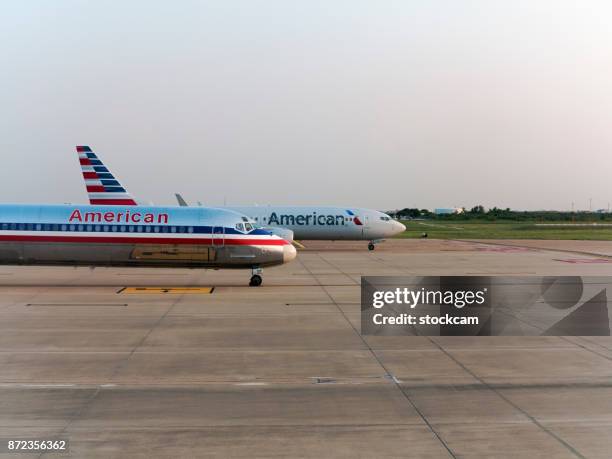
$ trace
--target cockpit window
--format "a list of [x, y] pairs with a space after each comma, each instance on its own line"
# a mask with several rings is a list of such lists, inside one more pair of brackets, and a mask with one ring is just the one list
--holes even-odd
[[251, 224], [250, 223], [246, 223], [244, 224], [246, 231], [251, 231], [253, 228]]
[[244, 217], [241, 217], [243, 222], [248, 222], [249, 221], [248, 218]]
[[385, 216], [381, 216], [380, 219], [384, 221], [390, 221], [390, 217]]
[[244, 224], [242, 223], [237, 223], [236, 225], [236, 229], [243, 232], [245, 228], [244, 229]]

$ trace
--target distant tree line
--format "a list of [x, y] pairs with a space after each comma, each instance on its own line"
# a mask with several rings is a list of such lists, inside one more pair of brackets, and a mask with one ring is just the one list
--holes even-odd
[[476, 220], [495, 221], [500, 220], [526, 222], [543, 222], [566, 221], [586, 222], [607, 221], [612, 221], [612, 213], [608, 212], [592, 212], [580, 211], [576, 212], [568, 211], [519, 211], [508, 208], [503, 209], [496, 207], [491, 208], [487, 210], [480, 204], [469, 209], [463, 208], [461, 212], [445, 214], [436, 214], [426, 209], [410, 208], [406, 208], [389, 213], [400, 219], [428, 219], [448, 221], [464, 220]]

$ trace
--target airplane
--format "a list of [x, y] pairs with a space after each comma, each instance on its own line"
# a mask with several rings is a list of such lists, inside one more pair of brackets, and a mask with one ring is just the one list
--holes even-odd
[[262, 282], [262, 268], [286, 263], [296, 258], [296, 250], [290, 243], [279, 237], [259, 228], [249, 218], [229, 210], [202, 207], [152, 207], [125, 205], [31, 205], [1, 204], [0, 209], [0, 265], [32, 265], [105, 266], [252, 269], [249, 286], [260, 286]]
[[[406, 227], [386, 214], [375, 210], [360, 208], [321, 206], [220, 206], [219, 208], [232, 210], [250, 217], [259, 227], [272, 233], [292, 243], [294, 239], [303, 240], [368, 240], [368, 250], [374, 250], [376, 244], [387, 238], [405, 231]], [[95, 153], [87, 146], [77, 147], [80, 161], [84, 160], [84, 152], [88, 155], [87, 160], [92, 161], [104, 174], [108, 174], [109, 186], [118, 187], [118, 193], [122, 194], [122, 199], [133, 199], [126, 190], [112, 174]], [[109, 193], [99, 194], [98, 189], [91, 188], [91, 184], [86, 175], [91, 169], [81, 163], [82, 170], [91, 204], [100, 199], [109, 199]], [[187, 202], [177, 192], [175, 195], [180, 206], [187, 207]]]

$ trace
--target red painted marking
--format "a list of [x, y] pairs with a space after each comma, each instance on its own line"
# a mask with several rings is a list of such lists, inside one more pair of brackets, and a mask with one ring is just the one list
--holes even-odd
[[554, 259], [554, 261], [558, 261], [566, 263], [577, 264], [601, 264], [612, 263], [611, 259], [600, 258], [588, 259], [584, 259], [577, 258], [573, 259]]
[[104, 192], [105, 190], [104, 186], [100, 185], [87, 185], [86, 188], [88, 192]]
[[362, 226], [362, 223], [358, 217], [354, 217], [354, 219], [353, 220], [356, 225], [358, 225]]
[[99, 178], [96, 172], [83, 172], [83, 175], [84, 179], [99, 179]]
[[[0, 235], [0, 241], [5, 242], [38, 242], [99, 243], [110, 244], [117, 243], [130, 244], [134, 243], [143, 244], [161, 243], [166, 244], [172, 244], [213, 245], [213, 238], [186, 238], [168, 237], [150, 238], [123, 236], [114, 237], [100, 236], [57, 236], [43, 235], [39, 236], [25, 235]], [[223, 244], [228, 245], [278, 246], [289, 245], [287, 241], [279, 238], [259, 239], [226, 239], [214, 239], [216, 245]]]
[[93, 205], [137, 205], [137, 203], [132, 199], [127, 198], [129, 199], [90, 199], [90, 204]]
[[79, 158], [79, 161], [81, 165], [87, 165], [91, 166], [92, 165], [89, 159], [87, 158]]

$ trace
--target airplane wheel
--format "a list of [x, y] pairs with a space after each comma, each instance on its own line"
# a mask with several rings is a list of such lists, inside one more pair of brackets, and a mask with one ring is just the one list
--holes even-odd
[[374, 244], [370, 242], [368, 245], [368, 250], [373, 251], [375, 249], [375, 245]]
[[259, 275], [253, 275], [250, 280], [249, 286], [256, 287], [257, 287], [261, 285], [263, 280], [261, 276]]

